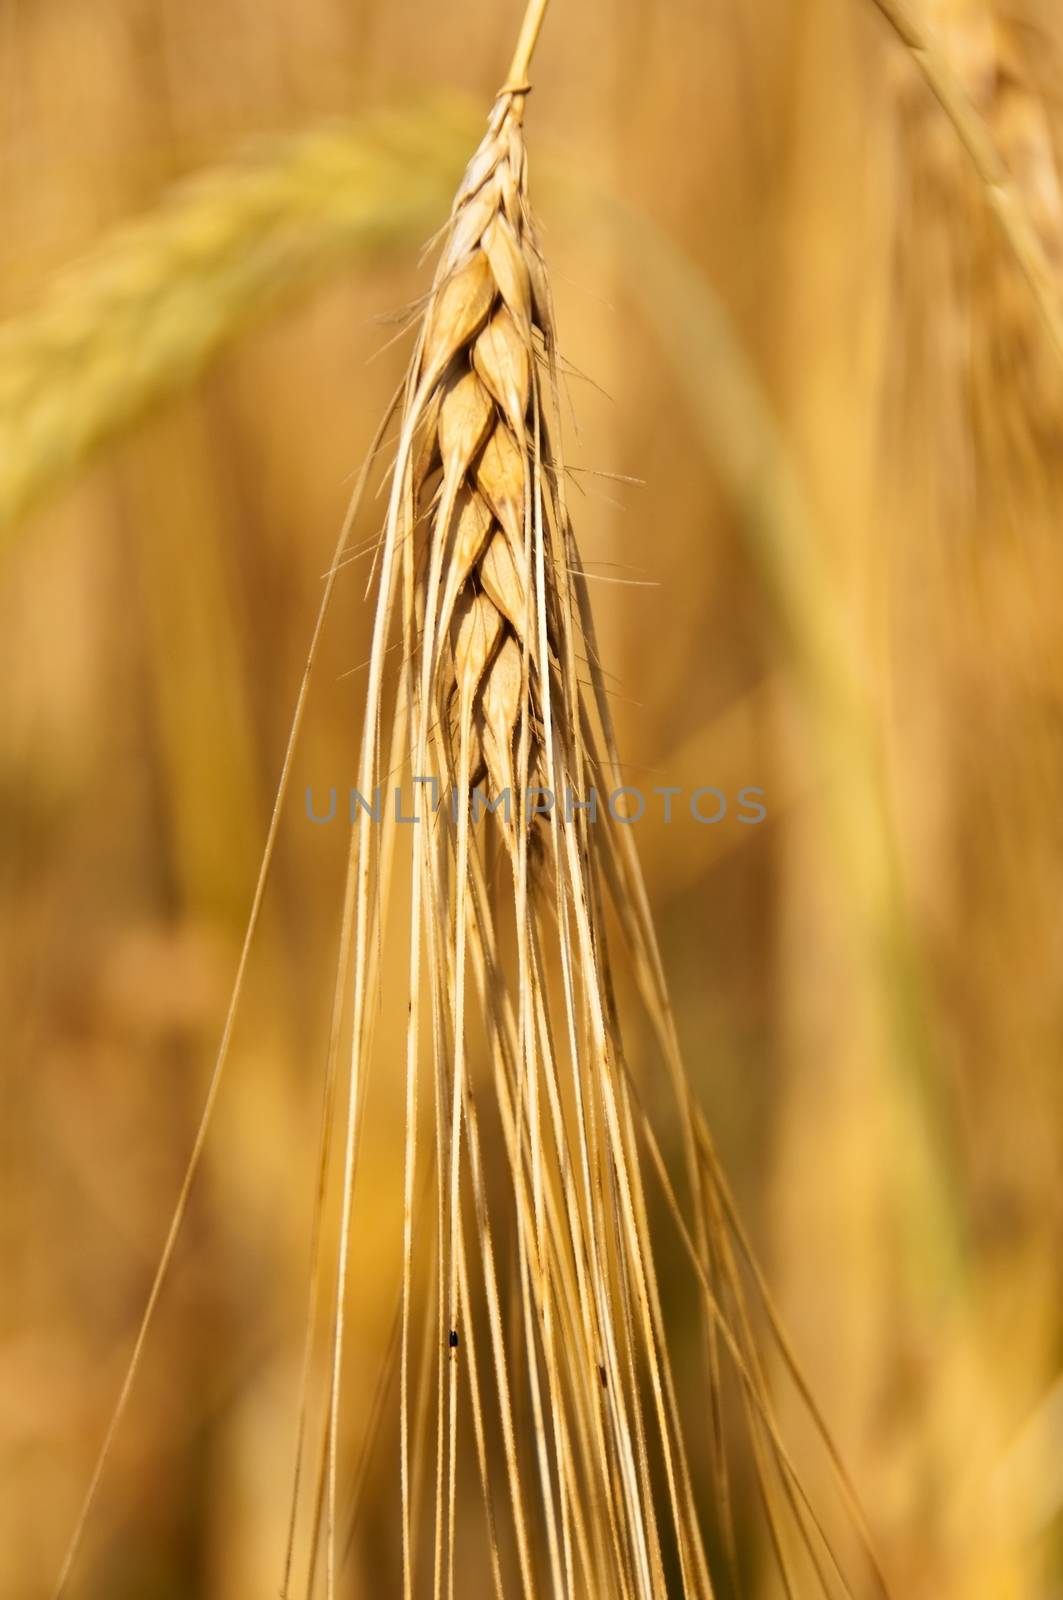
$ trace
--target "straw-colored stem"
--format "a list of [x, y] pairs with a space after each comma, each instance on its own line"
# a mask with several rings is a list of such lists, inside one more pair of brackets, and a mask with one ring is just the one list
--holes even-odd
[[510, 89], [527, 88], [528, 84], [528, 73], [549, 0], [529, 0], [509, 72], [506, 87]]

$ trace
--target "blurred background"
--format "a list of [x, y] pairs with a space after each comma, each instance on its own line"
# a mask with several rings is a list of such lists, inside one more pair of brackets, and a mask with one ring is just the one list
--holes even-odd
[[[1063, 371], [956, 136], [871, 0], [635, 0], [558, 4], [544, 25], [528, 116], [533, 176], [570, 378], [574, 520], [591, 572], [652, 585], [593, 584], [630, 782], [766, 790], [763, 827], [642, 824], [637, 830], [688, 1065], [800, 1355], [859, 1485], [898, 1597], [1063, 1596], [1063, 633]], [[218, 1042], [321, 583], [355, 472], [407, 358], [389, 320], [428, 286], [418, 247], [436, 228], [513, 50], [519, 0], [94, 1], [0, 0], [0, 1056], [0, 1594], [48, 1594], [117, 1390], [186, 1160]], [[345, 861], [344, 830], [308, 826], [301, 795], [354, 782], [368, 629], [365, 562], [344, 569], [323, 647], [226, 1084], [183, 1241], [71, 1592], [112, 1597], [237, 1596], [278, 1592], [290, 1478], [322, 1077]], [[920, 0], [923, 16], [999, 147], [1053, 270], [1063, 268], [1063, 21], [1047, 0]], [[351, 1311], [351, 1440], [366, 1429], [392, 1318], [402, 1103], [398, 1077], [382, 1083], [363, 1180], [382, 1221], [361, 1238]], [[370, 1462], [345, 1578], [351, 1594], [399, 1593], [395, 1452], [385, 1443]], [[778, 1593], [748, 1506], [738, 1505], [752, 1593]], [[375, 534], [380, 509], [368, 504], [354, 538]], [[697, 1312], [677, 1294], [672, 1325]]]

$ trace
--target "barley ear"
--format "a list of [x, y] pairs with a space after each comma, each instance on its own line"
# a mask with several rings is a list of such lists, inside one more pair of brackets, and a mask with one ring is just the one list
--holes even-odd
[[[565, 496], [556, 333], [550, 285], [530, 205], [524, 125], [528, 61], [545, 6], [533, 3], [513, 66], [458, 188], [407, 371], [383, 533], [359, 778], [366, 794], [380, 781], [388, 712], [383, 666], [391, 643], [401, 641], [408, 666], [401, 683], [407, 779], [436, 781], [413, 839], [409, 906], [400, 1436], [404, 1594], [410, 1598], [428, 1577], [416, 1556], [416, 1482], [435, 1482], [430, 1578], [434, 1594], [455, 1593], [457, 1500], [470, 1443], [477, 1461], [495, 1586], [665, 1600], [674, 1569], [687, 1596], [712, 1596], [708, 1551], [662, 1305], [643, 1164], [661, 1186], [704, 1309], [707, 1411], [720, 1444], [713, 1524], [728, 1527], [729, 1486], [723, 1449], [721, 1353], [728, 1355], [784, 1583], [794, 1593], [794, 1539], [823, 1586], [840, 1581], [838, 1560], [779, 1432], [742, 1274], [741, 1247], [705, 1128], [684, 1074], [636, 861], [562, 801], [620, 771], [599, 672], [587, 697], [576, 663], [597, 658], [588, 596]], [[372, 953], [384, 936], [375, 881], [386, 866], [364, 815], [358, 821], [351, 1058], [328, 1416], [328, 1593], [333, 1594], [346, 1299], [361, 1091], [372, 1053]], [[628, 961], [659, 1032], [682, 1132], [683, 1180], [671, 1175], [626, 1058], [619, 1000]], [[416, 1207], [422, 1175], [434, 1190], [434, 1226], [425, 1230], [437, 1300], [436, 1360], [416, 1376], [413, 1361]], [[511, 1196], [503, 1207], [489, 1180], [478, 1104], [488, 1096]], [[474, 827], [469, 791], [475, 779], [512, 802]], [[488, 1426], [503, 1443], [504, 1493], [492, 1494], [484, 1453]], [[502, 1252], [516, 1263], [516, 1317], [503, 1316]], [[620, 914], [628, 952], [608, 937], [609, 899]], [[516, 1436], [515, 1395], [530, 1402], [528, 1440]], [[435, 1417], [434, 1438], [418, 1432], [416, 1416]]]
[[927, 28], [904, 0], [872, 0], [904, 47], [955, 131], [978, 176], [987, 203], [999, 227], [1003, 239], [1028, 284], [1056, 357], [1063, 363], [1063, 312], [1058, 281], [1025, 205], [992, 134]]

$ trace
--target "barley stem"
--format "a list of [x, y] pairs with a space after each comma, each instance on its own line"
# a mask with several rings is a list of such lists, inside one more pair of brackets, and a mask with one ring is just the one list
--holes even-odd
[[530, 65], [547, 8], [548, 0], [529, 0], [505, 87], [510, 91], [529, 88], [527, 79]]

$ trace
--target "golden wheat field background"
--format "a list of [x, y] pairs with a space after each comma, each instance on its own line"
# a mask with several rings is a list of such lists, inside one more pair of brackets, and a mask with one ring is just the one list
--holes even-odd
[[[1063, 176], [1063, 19], [1043, 0], [763, 0], [755, 9], [725, 0], [553, 0], [535, 58], [526, 116], [531, 188], [556, 299], [571, 499], [628, 783], [723, 790], [732, 804], [715, 826], [652, 806], [632, 834], [641, 854], [687, 1069], [790, 1337], [863, 1501], [891, 1591], [901, 1600], [1054, 1600], [1063, 1594]], [[398, 319], [431, 285], [421, 248], [438, 230], [507, 68], [524, 8], [515, 0], [173, 1], [0, 0], [0, 1237], [0, 1596], [50, 1596], [128, 1362], [214, 1065], [321, 588], [357, 470], [410, 355]], [[347, 855], [344, 825], [313, 826], [303, 799], [355, 784], [372, 617], [364, 558], [339, 570], [224, 1080], [176, 1255], [66, 1592], [118, 1600], [277, 1595], [288, 1523], [322, 1098]], [[395, 1327], [402, 1272], [403, 1018], [384, 1005], [363, 1143], [348, 1283], [337, 1594], [403, 1595]], [[658, 1264], [697, 1496], [705, 1502], [716, 1593], [738, 1595], [713, 1528], [712, 1410], [699, 1378], [697, 1300], [663, 1222]], [[731, 1415], [727, 1432], [740, 1593], [781, 1596], [749, 1447]], [[474, 1474], [459, 1499], [457, 1594], [491, 1593]], [[672, 1171], [683, 1163], [647, 1028], [626, 1040]], [[812, 1502], [834, 1491], [803, 1409], [782, 1395], [779, 1417]], [[384, 507], [370, 495], [350, 535], [352, 549], [376, 538]], [[765, 822], [742, 826], [734, 799], [745, 786], [764, 790]], [[379, 990], [403, 981], [404, 949], [384, 943]], [[511, 1243], [498, 1241], [503, 1298], [520, 1293]], [[529, 1399], [514, 1396], [515, 1431], [530, 1434]], [[877, 1594], [857, 1562], [853, 1594]]]

